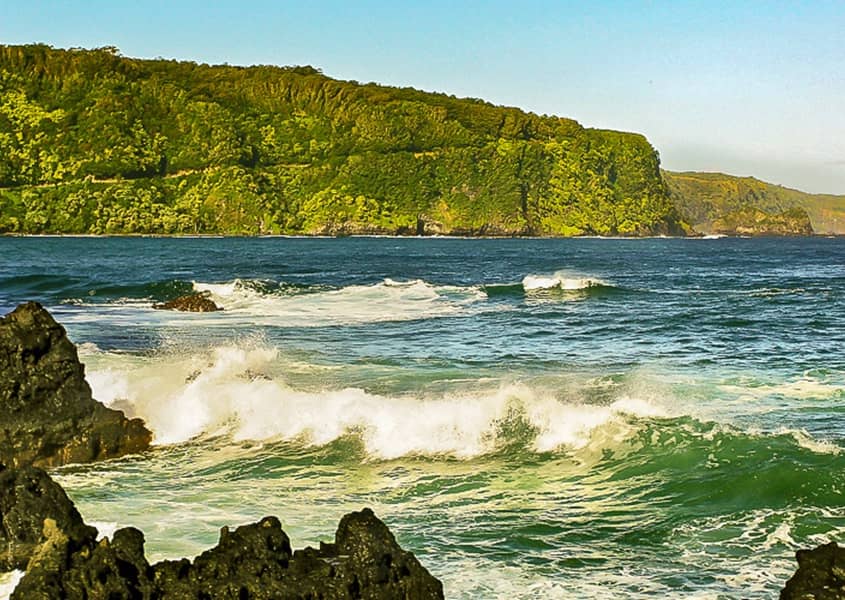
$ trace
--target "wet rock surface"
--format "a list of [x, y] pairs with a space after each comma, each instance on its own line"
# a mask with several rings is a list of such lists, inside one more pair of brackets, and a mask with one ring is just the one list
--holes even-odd
[[84, 377], [84, 366], [79, 360], [75, 346], [68, 338], [63, 327], [38, 303], [29, 302], [19, 306], [0, 320], [0, 403], [0, 462], [8, 466], [34, 465], [43, 467], [100, 460], [143, 451], [149, 447], [152, 435], [140, 419], [127, 419], [123, 413], [106, 407], [92, 398], [91, 390]]
[[793, 577], [787, 582], [785, 587], [780, 594], [780, 600], [845, 600], [845, 548], [840, 547], [834, 542], [809, 550], [799, 550], [796, 555], [799, 566]]
[[43, 533], [45, 519], [49, 519], [70, 537], [77, 540], [93, 540], [96, 536], [96, 529], [85, 525], [81, 516], [62, 488], [49, 477], [43, 470], [29, 466], [16, 469], [0, 465], [0, 572], [26, 568], [31, 557], [45, 540]]
[[340, 523], [333, 543], [292, 551], [290, 541], [276, 516], [234, 529], [222, 528], [218, 545], [190, 561], [186, 559], [150, 564], [145, 557], [143, 532], [133, 528], [118, 529], [110, 539], [97, 540], [96, 528], [86, 526], [60, 487], [41, 469], [27, 467], [0, 472], [3, 489], [14, 490], [0, 496], [0, 522], [7, 540], [20, 534], [26, 539], [15, 543], [14, 559], [0, 564], [0, 570], [26, 567], [26, 571], [12, 595], [12, 600], [27, 600], [111, 598], [147, 600], [172, 599], [322, 599], [423, 600], [443, 598], [442, 584], [425, 570], [413, 554], [402, 549], [384, 523], [368, 509], [346, 515]]
[[153, 305], [153, 309], [166, 310], [171, 310], [187, 312], [213, 312], [223, 310], [214, 301], [210, 299], [209, 294], [205, 292], [198, 293], [181, 296], [169, 301], [162, 303]]

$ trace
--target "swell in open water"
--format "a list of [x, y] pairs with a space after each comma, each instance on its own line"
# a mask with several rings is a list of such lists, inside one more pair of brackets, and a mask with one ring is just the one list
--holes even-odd
[[[794, 550], [838, 538], [845, 532], [845, 239], [579, 240], [1, 238], [0, 309], [5, 313], [24, 300], [37, 299], [51, 310], [77, 344], [96, 398], [146, 420], [156, 435], [152, 455], [60, 469], [54, 473], [87, 519], [106, 532], [127, 524], [143, 529], [152, 559], [192, 555], [215, 543], [219, 527], [277, 514], [297, 547], [329, 538], [341, 514], [370, 505], [445, 586], [449, 598], [772, 598], [794, 569]], [[152, 310], [153, 303], [195, 291], [207, 292], [225, 311], [198, 315]]]

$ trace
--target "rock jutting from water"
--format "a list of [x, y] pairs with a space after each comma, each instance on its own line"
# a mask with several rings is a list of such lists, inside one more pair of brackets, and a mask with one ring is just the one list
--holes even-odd
[[0, 463], [0, 572], [25, 569], [32, 556], [45, 540], [42, 535], [45, 519], [50, 519], [72, 539], [85, 539], [96, 536], [96, 529], [85, 525], [81, 516], [62, 488], [42, 470], [34, 467], [8, 468]]
[[834, 541], [811, 550], [800, 550], [795, 554], [799, 566], [796, 572], [780, 593], [780, 600], [845, 600], [845, 548], [841, 548]]
[[214, 312], [222, 310], [214, 301], [210, 299], [208, 292], [200, 292], [198, 293], [184, 295], [163, 303], [153, 305], [153, 309], [164, 310], [173, 310], [185, 312]]
[[0, 320], [0, 450], [0, 462], [8, 466], [34, 465], [45, 467], [95, 461], [143, 451], [149, 447], [152, 435], [140, 419], [128, 419], [121, 411], [110, 409], [93, 399], [91, 390], [84, 376], [84, 366], [79, 360], [75, 346], [67, 337], [65, 329], [38, 303], [28, 302], [19, 306]]
[[435, 600], [444, 598], [442, 584], [427, 571], [412, 554], [401, 548], [385, 524], [368, 508], [342, 517], [333, 543], [321, 543], [319, 547], [292, 551], [289, 539], [275, 516], [231, 530], [222, 528], [219, 543], [193, 560], [164, 561], [151, 565], [145, 557], [143, 532], [130, 527], [117, 530], [110, 539], [97, 539], [97, 529], [86, 525], [61, 488], [43, 471], [33, 467], [18, 469], [2, 468], [0, 478], [0, 571], [26, 568], [10, 600], [128, 598], [140, 600], [223, 599], [250, 599], [321, 598], [327, 600], [379, 599]]

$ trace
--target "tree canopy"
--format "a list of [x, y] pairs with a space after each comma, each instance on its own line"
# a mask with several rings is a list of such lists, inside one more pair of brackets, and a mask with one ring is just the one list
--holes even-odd
[[0, 46], [0, 233], [116, 233], [333, 234], [366, 233], [500, 235], [640, 235], [683, 232], [660, 172], [658, 154], [642, 135], [584, 128], [572, 119], [537, 115], [476, 100], [403, 88], [333, 80], [311, 66], [214, 66], [169, 60], [145, 60], [122, 57], [116, 48], [59, 50], [45, 45]]

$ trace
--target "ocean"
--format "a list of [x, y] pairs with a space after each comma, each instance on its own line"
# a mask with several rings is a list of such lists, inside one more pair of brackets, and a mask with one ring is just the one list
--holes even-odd
[[[0, 238], [0, 309], [4, 314], [28, 299], [46, 305], [77, 345], [96, 399], [145, 420], [156, 436], [150, 454], [52, 471], [87, 520], [107, 534], [120, 526], [142, 528], [150, 560], [196, 555], [216, 543], [220, 528], [277, 515], [296, 548], [331, 540], [341, 515], [368, 505], [444, 585], [447, 598], [773, 598], [795, 569], [794, 550], [845, 537], [845, 238], [690, 239], [200, 238]], [[153, 310], [152, 303], [203, 290], [225, 309], [220, 313], [192, 314]]]

